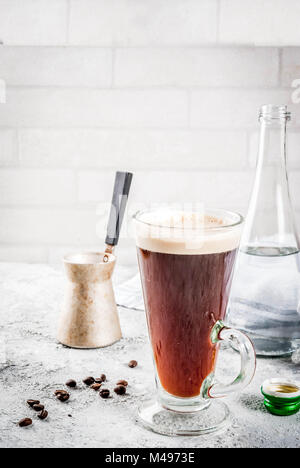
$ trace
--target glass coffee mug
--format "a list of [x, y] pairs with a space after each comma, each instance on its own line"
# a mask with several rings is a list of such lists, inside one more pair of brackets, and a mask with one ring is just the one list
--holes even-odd
[[[230, 412], [225, 404], [215, 399], [235, 392], [239, 392], [252, 380], [255, 370], [256, 361], [254, 348], [248, 337], [239, 331], [225, 326], [224, 321], [230, 291], [233, 269], [239, 244], [243, 219], [239, 214], [222, 210], [207, 210], [202, 213], [174, 211], [167, 209], [158, 210], [139, 212], [134, 216], [138, 257], [150, 340], [152, 346], [157, 388], [157, 399], [139, 409], [139, 418], [143, 425], [156, 432], [167, 435], [196, 435], [212, 432], [221, 428], [227, 421]], [[241, 366], [240, 373], [232, 383], [228, 385], [216, 382], [214, 375], [220, 341], [224, 341], [240, 352], [241, 358]]]

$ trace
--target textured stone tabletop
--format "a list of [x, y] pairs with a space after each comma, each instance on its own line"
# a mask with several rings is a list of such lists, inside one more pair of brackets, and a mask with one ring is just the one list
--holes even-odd
[[[152, 433], [138, 426], [135, 421], [137, 407], [149, 398], [154, 391], [153, 372], [144, 313], [119, 307], [123, 339], [111, 347], [95, 350], [76, 350], [63, 347], [56, 340], [56, 326], [63, 294], [64, 282], [62, 272], [47, 265], [26, 265], [0, 264], [0, 447], [103, 447], [116, 448], [149, 447], [153, 448], [220, 447], [300, 447], [300, 414], [288, 417], [278, 417], [268, 414], [263, 406], [259, 386], [265, 378], [278, 376], [299, 377], [300, 368], [293, 364], [290, 358], [258, 360], [257, 374], [251, 384], [239, 397], [232, 397], [227, 401], [232, 413], [232, 424], [224, 433], [194, 438], [170, 438]], [[128, 394], [122, 397], [114, 394], [112, 399], [102, 400], [96, 392], [84, 386], [82, 379], [89, 375], [96, 377], [103, 373], [108, 377], [107, 387], [113, 389], [117, 380], [123, 378], [129, 381]], [[220, 359], [218, 372], [233, 375], [238, 365], [238, 356], [232, 351], [224, 350]], [[80, 382], [79, 388], [71, 391], [71, 397], [68, 403], [57, 402], [52, 392], [61, 387], [70, 377]], [[41, 422], [36, 415], [26, 404], [26, 399], [39, 399], [49, 411], [49, 418]], [[20, 418], [31, 417], [34, 423], [31, 427], [20, 429], [17, 424]], [[140, 365], [132, 370], [126, 365], [130, 359], [136, 359]]]

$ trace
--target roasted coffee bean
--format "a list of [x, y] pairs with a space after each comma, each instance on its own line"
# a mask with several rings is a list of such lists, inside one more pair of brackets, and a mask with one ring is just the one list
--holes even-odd
[[30, 418], [26, 418], [21, 420], [20, 420], [18, 424], [21, 427], [27, 427], [31, 425], [32, 425], [32, 420]]
[[39, 419], [44, 420], [48, 417], [48, 412], [46, 410], [42, 410], [44, 411], [40, 411], [42, 412], [38, 415]]
[[72, 379], [71, 379], [66, 382], [66, 386], [70, 387], [71, 388], [75, 388], [77, 385], [76, 381]]
[[55, 396], [62, 395], [68, 395], [68, 392], [64, 390], [56, 390], [54, 393]]
[[96, 391], [98, 391], [101, 387], [102, 384], [100, 383], [95, 383], [89, 387]]
[[95, 381], [95, 383], [100, 384], [104, 383], [103, 382], [101, 378], [96, 378]]
[[138, 364], [139, 363], [135, 360], [131, 360], [128, 364], [129, 367], [131, 368], [135, 368]]
[[107, 378], [106, 380], [106, 375], [105, 374], [101, 374], [100, 379], [103, 381], [101, 382], [106, 382]]
[[121, 385], [127, 387], [128, 386], [128, 382], [125, 380], [119, 380], [117, 383], [117, 385]]
[[39, 412], [44, 410], [44, 405], [40, 404], [35, 404], [31, 407], [37, 412]]
[[70, 396], [68, 393], [62, 393], [58, 395], [57, 394], [57, 399], [62, 402], [65, 402], [69, 400]]
[[88, 386], [91, 386], [94, 382], [95, 384], [95, 380], [94, 378], [90, 376], [90, 377], [85, 378], [83, 381], [84, 384]]
[[110, 391], [107, 389], [102, 389], [100, 392], [100, 397], [106, 399], [110, 396]]
[[33, 405], [40, 404], [40, 401], [38, 400], [27, 400], [27, 403], [32, 409]]
[[119, 395], [124, 395], [126, 392], [126, 387], [123, 385], [118, 385], [118, 386], [114, 388], [114, 392]]

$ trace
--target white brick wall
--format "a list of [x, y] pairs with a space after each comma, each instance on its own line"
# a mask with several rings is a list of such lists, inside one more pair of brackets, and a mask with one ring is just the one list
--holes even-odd
[[27, 169], [23, 170], [9, 169], [2, 169], [0, 172], [0, 205], [40, 205], [42, 206], [55, 204], [62, 205], [75, 203], [76, 199], [76, 191], [75, 176], [71, 171], [65, 170], [49, 170]]
[[289, 104], [289, 107], [293, 113], [294, 119], [294, 124], [300, 124], [300, 106], [291, 104], [291, 99], [292, 89], [266, 89], [262, 90], [252, 89], [210, 89], [191, 91], [191, 123], [192, 127], [228, 127], [232, 128], [245, 127], [253, 127], [257, 124], [258, 112], [259, 107], [263, 104], [269, 103], [278, 104], [284, 103]]
[[150, 0], [90, 0], [71, 0], [71, 7], [69, 40], [71, 44], [80, 45], [86, 44], [120, 46], [178, 45], [187, 44], [191, 45], [216, 41], [217, 23], [217, 0]]
[[1, 51], [1, 78], [5, 80], [10, 86], [35, 86], [78, 87], [82, 86], [89, 87], [110, 87], [112, 83], [112, 50], [103, 48], [49, 47], [4, 47]]
[[[202, 171], [196, 172], [182, 171], [178, 172], [168, 171], [161, 172], [160, 171], [136, 172], [132, 188], [131, 196], [134, 203], [148, 204], [149, 200], [154, 203], [195, 203], [206, 200], [213, 206], [221, 206], [238, 210], [242, 210], [247, 206], [249, 191], [251, 187], [252, 178], [245, 172], [229, 171]], [[99, 180], [99, 173], [92, 171], [82, 171], [79, 175], [79, 201], [84, 203], [89, 202], [99, 202], [103, 196], [103, 189]], [[107, 176], [113, 181], [113, 174]]]
[[300, 2], [296, 0], [220, 0], [220, 13], [219, 38], [220, 42], [234, 44], [269, 45], [300, 45], [299, 24], [300, 6]]
[[282, 86], [289, 87], [295, 78], [299, 78], [300, 76], [300, 47], [294, 48], [287, 48], [283, 49], [282, 56], [281, 84]]
[[11, 129], [4, 129], [0, 131], [0, 166], [10, 166], [15, 164], [17, 159], [17, 148], [16, 131]]
[[68, 0], [0, 0], [0, 39], [4, 44], [11, 45], [50, 45], [65, 44], [67, 39], [68, 5]]
[[151, 48], [147, 49], [135, 48], [116, 49], [115, 70], [115, 85], [124, 87], [155, 86], [175, 86], [184, 87], [189, 86], [218, 87], [231, 86], [238, 87], [251, 86], [255, 87], [274, 86], [278, 85], [278, 71], [279, 57], [277, 49], [231, 48], [214, 48], [213, 53], [211, 48], [183, 48]]
[[[129, 213], [147, 202], [204, 202], [238, 210], [245, 214], [252, 183], [258, 144], [258, 108], [265, 103], [288, 103], [293, 115], [288, 144], [291, 189], [296, 209], [300, 212], [300, 103], [292, 102], [292, 82], [300, 77], [299, 1], [295, 0], [71, 0], [0, 0], [0, 80], [6, 80], [6, 104], [0, 104], [0, 261], [57, 262], [66, 251], [101, 248], [115, 169], [135, 171]], [[122, 262], [135, 262], [133, 240], [126, 238], [126, 225], [119, 251]]]
[[43, 245], [66, 245], [70, 246], [74, 245], [79, 246], [88, 244], [95, 245], [102, 245], [102, 240], [97, 235], [97, 225], [100, 221], [96, 209], [85, 207], [80, 208], [62, 207], [53, 208], [43, 207], [36, 208], [32, 207], [24, 207], [16, 208], [12, 207], [0, 208], [0, 217], [1, 221], [0, 234], [0, 243], [4, 245], [28, 245], [31, 247], [35, 247]]
[[133, 91], [123, 90], [59, 88], [25, 88], [8, 88], [6, 105], [0, 106], [0, 126], [27, 127], [132, 127], [186, 127], [188, 120], [187, 92], [182, 90], [137, 90]]
[[165, 170], [170, 169], [175, 170], [212, 168], [227, 169], [240, 169], [245, 168], [247, 161], [247, 132], [240, 130], [234, 131], [175, 129], [144, 130], [106, 129], [66, 129], [62, 130], [42, 129], [20, 129], [19, 134], [19, 156], [21, 165], [25, 167], [47, 167], [58, 168], [65, 167], [103, 169], [124, 169], [137, 170], [150, 169]]

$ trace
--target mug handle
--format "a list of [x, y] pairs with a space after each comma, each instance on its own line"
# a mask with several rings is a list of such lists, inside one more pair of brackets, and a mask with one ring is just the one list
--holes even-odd
[[204, 398], [218, 398], [226, 396], [233, 393], [239, 392], [247, 386], [252, 380], [255, 373], [256, 365], [256, 356], [253, 344], [249, 338], [243, 333], [238, 330], [225, 326], [222, 321], [218, 321], [213, 328], [211, 335], [211, 341], [215, 344], [221, 341], [229, 343], [231, 347], [239, 351], [241, 358], [241, 366], [239, 374], [232, 383], [226, 385], [218, 382], [206, 385], [206, 389], [204, 389]]

